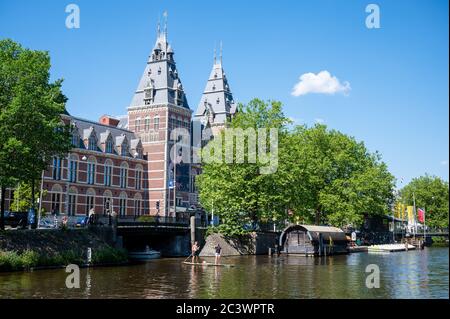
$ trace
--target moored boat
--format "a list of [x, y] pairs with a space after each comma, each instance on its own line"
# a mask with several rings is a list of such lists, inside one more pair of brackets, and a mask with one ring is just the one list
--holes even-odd
[[145, 250], [143, 251], [131, 251], [128, 253], [128, 257], [133, 260], [137, 260], [142, 261], [148, 260], [157, 259], [161, 257], [161, 253], [158, 251], [151, 249], [147, 246]]

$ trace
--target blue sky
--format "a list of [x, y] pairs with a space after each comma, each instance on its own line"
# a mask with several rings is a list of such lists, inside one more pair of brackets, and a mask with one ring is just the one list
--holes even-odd
[[[191, 108], [196, 109], [213, 61], [213, 47], [223, 41], [223, 64], [236, 100], [244, 103], [255, 97], [282, 101], [287, 115], [298, 122], [312, 125], [318, 121], [364, 141], [370, 150], [380, 152], [401, 187], [412, 178], [428, 172], [448, 180], [449, 170], [449, 99], [448, 2], [443, 0], [417, 1], [355, 1], [344, 0], [322, 1], [192, 1], [158, 0], [136, 1], [52, 1], [0, 0], [0, 38], [8, 37], [30, 48], [50, 51], [52, 61], [52, 78], [64, 78], [63, 92], [69, 97], [68, 109], [71, 114], [95, 120], [102, 114], [125, 114], [155, 40], [155, 31], [158, 18], [167, 9], [169, 38], [174, 50], [178, 68]], [[312, 93], [298, 96], [290, 94], [301, 75], [307, 73], [317, 74], [326, 70], [343, 85], [347, 82], [351, 89], [333, 94]], [[379, 4], [381, 29], [366, 29], [366, 6], [371, 3]], [[67, 29], [65, 8], [71, 2], [80, 7], [80, 29]]]

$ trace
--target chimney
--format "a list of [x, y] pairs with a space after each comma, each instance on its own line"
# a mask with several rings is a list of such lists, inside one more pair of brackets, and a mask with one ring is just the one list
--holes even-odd
[[108, 115], [104, 115], [100, 117], [99, 122], [104, 125], [112, 126], [113, 127], [117, 127], [120, 121], [119, 120]]

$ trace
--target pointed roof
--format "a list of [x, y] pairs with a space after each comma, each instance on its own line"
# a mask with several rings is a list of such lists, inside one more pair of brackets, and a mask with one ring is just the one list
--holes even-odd
[[130, 105], [130, 107], [137, 107], [159, 105], [171, 105], [190, 109], [181, 83], [173, 56], [174, 52], [167, 39], [167, 28], [164, 32], [160, 32], [158, 23], [157, 39], [148, 59], [147, 64], [142, 75]]
[[227, 78], [222, 66], [222, 52], [218, 62], [214, 53], [214, 64], [208, 80], [203, 94], [201, 98], [196, 112], [195, 117], [205, 122], [209, 119], [213, 119], [213, 123], [209, 124], [224, 124], [230, 116], [234, 114], [236, 110], [236, 106], [229, 86]]

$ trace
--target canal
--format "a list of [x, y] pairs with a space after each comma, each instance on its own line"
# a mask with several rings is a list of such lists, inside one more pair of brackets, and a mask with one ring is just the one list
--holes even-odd
[[[275, 257], [261, 256], [248, 256], [223, 258], [222, 262], [235, 264], [235, 267], [193, 267], [182, 264], [183, 258], [153, 260], [148, 263], [125, 266], [81, 269], [80, 289], [67, 289], [65, 283], [67, 274], [64, 269], [47, 270], [0, 274], [0, 298], [449, 298], [449, 249], [436, 247], [418, 251], [402, 252], [386, 254], [355, 253], [350, 255], [318, 258], [286, 256]], [[380, 288], [367, 288], [365, 282], [368, 275], [365, 271], [369, 264], [376, 264], [380, 270]]]

